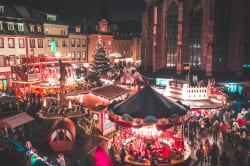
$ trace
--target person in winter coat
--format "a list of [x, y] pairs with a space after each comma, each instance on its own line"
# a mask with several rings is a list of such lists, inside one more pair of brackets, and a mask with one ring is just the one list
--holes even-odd
[[200, 120], [200, 134], [202, 135], [205, 128], [205, 122], [202, 117]]
[[210, 149], [210, 144], [208, 139], [206, 139], [204, 143], [204, 155], [205, 161], [206, 163], [209, 159]]
[[221, 156], [220, 157], [220, 166], [229, 166], [229, 160], [227, 156], [226, 155], [225, 151], [223, 151]]
[[216, 142], [217, 142], [218, 137], [218, 133], [220, 129], [220, 125], [218, 121], [219, 120], [216, 120], [213, 125], [212, 127], [213, 137]]
[[216, 143], [214, 142], [211, 148], [211, 153], [210, 151], [211, 155], [211, 166], [217, 166], [219, 153], [219, 149]]
[[196, 151], [196, 156], [198, 160], [195, 165], [197, 164], [198, 166], [200, 162], [201, 164], [201, 166], [202, 166], [203, 159], [204, 157], [204, 153], [203, 146], [201, 143]]

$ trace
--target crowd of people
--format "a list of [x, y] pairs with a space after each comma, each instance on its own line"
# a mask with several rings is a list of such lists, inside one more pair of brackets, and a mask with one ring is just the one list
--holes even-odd
[[[242, 112], [238, 112], [234, 109], [233, 104], [228, 103], [225, 107], [221, 109], [216, 111], [200, 112], [194, 112], [192, 116], [189, 125], [189, 129], [187, 124], [185, 127], [185, 134], [191, 142], [191, 146], [193, 146], [196, 139], [200, 143], [196, 151], [197, 162], [194, 164], [197, 165], [202, 164], [210, 161], [212, 165], [219, 165], [225, 166], [229, 165], [232, 159], [229, 159], [226, 154], [225, 149], [228, 148], [233, 155], [235, 160], [241, 165], [244, 165], [247, 157], [247, 153], [250, 147], [249, 143], [250, 123], [249, 114], [246, 109], [242, 108]], [[204, 142], [200, 142], [204, 136], [207, 137]]]

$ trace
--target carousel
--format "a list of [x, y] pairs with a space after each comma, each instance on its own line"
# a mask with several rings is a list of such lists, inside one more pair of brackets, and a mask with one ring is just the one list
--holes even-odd
[[[157, 165], [171, 165], [183, 163], [190, 157], [191, 151], [189, 147], [185, 142], [183, 132], [184, 128], [184, 124], [188, 122], [190, 115], [185, 107], [163, 96], [147, 85], [138, 93], [126, 100], [112, 106], [109, 110], [109, 117], [111, 121], [115, 122], [118, 127], [119, 125], [119, 133], [114, 136], [109, 142], [109, 146], [108, 146], [110, 154], [113, 159], [133, 165], [152, 165], [153, 163]], [[118, 155], [122, 153], [126, 155]], [[118, 157], [123, 156], [125, 157]]]

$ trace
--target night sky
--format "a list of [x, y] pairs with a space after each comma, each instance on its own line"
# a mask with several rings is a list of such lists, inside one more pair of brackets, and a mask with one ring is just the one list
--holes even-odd
[[46, 9], [46, 11], [54, 12], [64, 17], [70, 18], [88, 14], [96, 16], [100, 16], [100, 9], [102, 2], [103, 1], [105, 1], [107, 14], [108, 18], [115, 21], [130, 20], [134, 20], [141, 21], [141, 15], [145, 8], [145, 0], [8, 0], [4, 0], [9, 3], [14, 3], [21, 4], [37, 9], [42, 9], [40, 10]]

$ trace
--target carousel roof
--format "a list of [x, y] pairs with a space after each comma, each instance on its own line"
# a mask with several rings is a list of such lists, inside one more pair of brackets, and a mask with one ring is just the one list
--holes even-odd
[[170, 99], [163, 96], [147, 85], [142, 90], [126, 100], [114, 106], [112, 109], [114, 113], [119, 115], [128, 114], [134, 118], [144, 118], [148, 116], [153, 116], [157, 118], [168, 118], [173, 115], [176, 114], [180, 116], [186, 115], [187, 111], [183, 106], [182, 106]]

